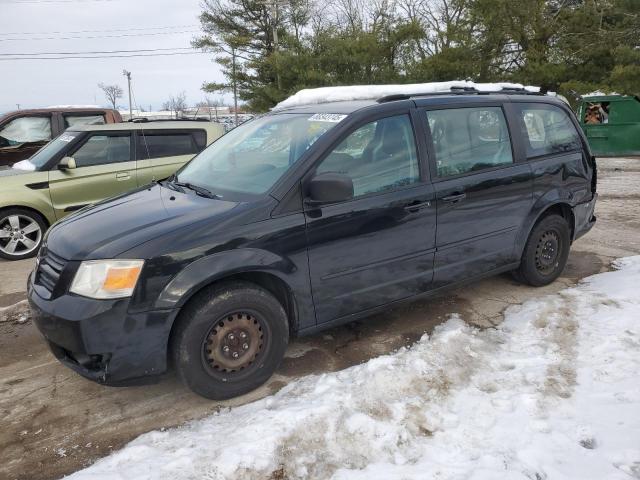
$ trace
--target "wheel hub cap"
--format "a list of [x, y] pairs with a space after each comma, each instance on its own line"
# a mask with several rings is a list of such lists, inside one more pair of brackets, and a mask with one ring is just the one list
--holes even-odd
[[560, 244], [558, 235], [552, 231], [546, 231], [540, 238], [536, 250], [536, 266], [539, 271], [546, 274], [551, 272], [556, 267], [560, 249]]
[[0, 219], [0, 251], [7, 255], [16, 256], [27, 254], [35, 250], [38, 246], [42, 237], [42, 230], [39, 224], [30, 216], [15, 214]]
[[245, 368], [253, 362], [262, 348], [264, 335], [260, 324], [257, 319], [247, 313], [238, 312], [221, 319], [211, 330], [206, 339], [205, 346], [205, 357], [210, 367], [216, 370], [231, 372], [237, 371]]

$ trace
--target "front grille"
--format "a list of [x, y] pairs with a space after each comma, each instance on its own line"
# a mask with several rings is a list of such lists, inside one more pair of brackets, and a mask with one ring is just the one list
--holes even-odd
[[48, 250], [46, 250], [40, 258], [39, 264], [36, 277], [36, 283], [42, 286], [52, 294], [58, 283], [67, 262], [66, 260]]

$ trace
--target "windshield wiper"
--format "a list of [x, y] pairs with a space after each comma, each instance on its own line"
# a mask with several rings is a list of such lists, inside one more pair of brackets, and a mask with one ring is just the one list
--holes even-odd
[[183, 187], [192, 190], [197, 194], [204, 197], [212, 199], [216, 199], [220, 197], [207, 189], [196, 185], [194, 185], [188, 182], [180, 182], [175, 180], [170, 182], [173, 186], [174, 185], [178, 187]]
[[164, 182], [165, 183], [157, 182], [161, 185], [171, 189], [178, 192], [185, 193], [184, 189], [174, 183], [175, 175], [170, 176], [172, 177], [167, 178]]

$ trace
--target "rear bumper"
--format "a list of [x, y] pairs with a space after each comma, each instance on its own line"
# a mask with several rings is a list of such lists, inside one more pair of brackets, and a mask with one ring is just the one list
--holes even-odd
[[107, 300], [94, 300], [75, 295], [66, 294], [49, 301], [42, 298], [34, 291], [30, 277], [28, 284], [28, 297], [36, 325], [47, 341], [54, 355], [65, 365], [88, 379], [104, 384], [116, 386], [149, 383], [167, 370], [167, 349], [170, 330], [177, 311], [163, 310], [134, 313], [128, 313], [129, 299]]
[[596, 217], [594, 213], [596, 201], [597, 201], [598, 194], [595, 192], [591, 201], [576, 205], [573, 209], [573, 213], [575, 222], [574, 235], [574, 240], [578, 239], [592, 229], [596, 222]]

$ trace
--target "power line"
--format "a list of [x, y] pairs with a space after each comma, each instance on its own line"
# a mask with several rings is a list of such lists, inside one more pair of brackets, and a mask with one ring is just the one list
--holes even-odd
[[0, 42], [13, 41], [26, 41], [49, 40], [57, 40], [80, 39], [110, 38], [117, 38], [130, 37], [145, 36], [172, 35], [190, 33], [199, 33], [199, 30], [187, 30], [189, 31], [165, 32], [143, 33], [122, 34], [114, 35], [81, 36], [53, 37], [23, 38], [0, 38]]
[[193, 52], [184, 52], [162, 53], [135, 54], [129, 55], [114, 55], [92, 56], [70, 56], [48, 57], [26, 57], [4, 58], [0, 58], [0, 61], [9, 61], [32, 60], [55, 60], [78, 59], [92, 59], [115, 58], [149, 57], [160, 56], [188, 55], [199, 54], [205, 54], [209, 52], [200, 52], [197, 51]]
[[0, 53], [0, 57], [5, 56], [27, 56], [50, 55], [75, 55], [98, 54], [130, 53], [139, 52], [173, 51], [174, 50], [193, 50], [192, 47], [176, 47], [172, 48], [141, 49], [127, 50], [94, 51], [59, 52], [46, 52], [24, 53]]
[[45, 3], [82, 3], [103, 2], [111, 2], [115, 0], [5, 0], [0, 3], [9, 4], [22, 4]]
[[97, 30], [58, 31], [40, 32], [0, 32], [0, 36], [9, 35], [47, 35], [89, 33], [100, 33], [123, 32], [136, 31], [159, 30], [178, 28], [189, 28], [198, 27], [198, 24], [189, 24], [185, 25], [160, 26], [154, 27], [132, 28]]

